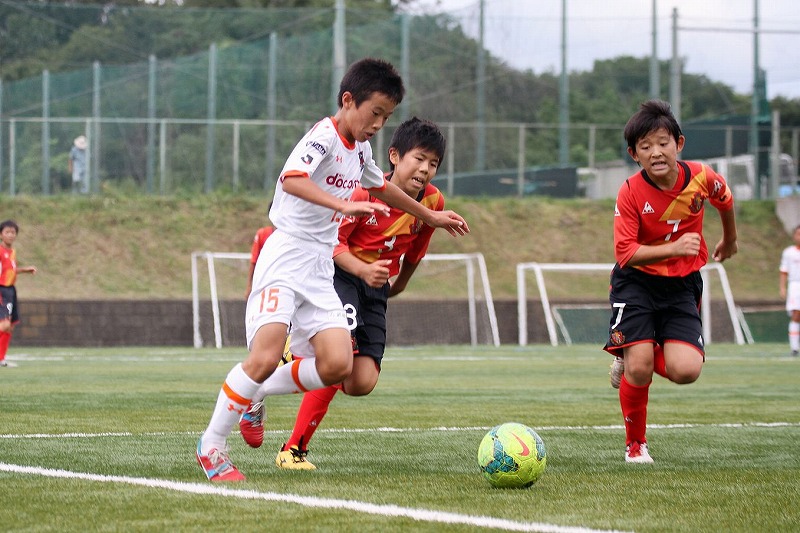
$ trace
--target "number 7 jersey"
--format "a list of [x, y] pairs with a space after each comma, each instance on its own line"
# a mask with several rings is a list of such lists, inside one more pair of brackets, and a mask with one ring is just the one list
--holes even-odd
[[672, 190], [661, 190], [643, 170], [628, 178], [619, 190], [614, 215], [614, 234], [615, 258], [620, 267], [624, 267], [641, 245], [658, 246], [677, 240], [683, 234], [692, 232], [701, 234], [701, 246], [698, 256], [673, 257], [655, 263], [633, 267], [647, 273], [662, 276], [681, 277], [697, 271], [706, 264], [708, 257], [707, 245], [702, 235], [704, 207], [706, 199], [719, 211], [726, 211], [733, 208], [733, 198], [724, 178], [702, 163], [678, 161], [679, 176]]

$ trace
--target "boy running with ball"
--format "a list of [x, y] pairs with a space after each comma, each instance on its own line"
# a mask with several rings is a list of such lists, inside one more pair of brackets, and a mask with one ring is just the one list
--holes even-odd
[[[196, 458], [208, 479], [213, 482], [245, 480], [244, 476], [229, 459], [227, 439], [233, 427], [249, 407], [260, 387], [265, 395], [289, 394], [317, 389], [343, 381], [350, 375], [353, 365], [352, 348], [346, 312], [333, 286], [333, 251], [338, 241], [338, 227], [342, 217], [389, 216], [391, 206], [401, 209], [433, 227], [443, 227], [454, 236], [468, 233], [469, 229], [464, 219], [453, 211], [434, 211], [417, 202], [385, 178], [373, 160], [369, 141], [385, 124], [405, 94], [400, 76], [391, 64], [377, 59], [364, 59], [351, 65], [341, 81], [336, 115], [321, 120], [299, 141], [287, 160], [277, 182], [270, 215], [275, 231], [265, 244], [257, 261], [245, 314], [248, 357], [229, 371], [221, 387], [209, 424], [197, 443]], [[292, 344], [298, 352], [315, 355], [278, 367], [290, 323], [292, 327]], [[383, 201], [349, 201], [358, 186], [366, 187], [374, 197]]]

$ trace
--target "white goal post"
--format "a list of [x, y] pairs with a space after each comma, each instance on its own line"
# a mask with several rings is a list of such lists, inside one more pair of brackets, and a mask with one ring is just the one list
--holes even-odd
[[[442, 261], [460, 262], [464, 264], [466, 277], [470, 341], [473, 346], [478, 345], [478, 332], [479, 328], [478, 305], [479, 297], [476, 293], [475, 287], [476, 277], [480, 280], [483, 293], [481, 297], [485, 306], [492, 345], [500, 346], [499, 330], [485, 260], [481, 253], [465, 253], [463, 254], [428, 254], [423, 258], [423, 262]], [[193, 329], [193, 341], [195, 349], [204, 345], [200, 321], [200, 277], [199, 264], [204, 260], [207, 269], [210, 295], [215, 347], [221, 348], [223, 344], [222, 327], [215, 260], [250, 261], [250, 253], [237, 253], [202, 251], [196, 251], [191, 254]]]
[[248, 253], [197, 251], [191, 253], [192, 299], [193, 321], [193, 346], [200, 349], [203, 345], [200, 323], [200, 305], [198, 261], [204, 258], [207, 265], [214, 332], [214, 345], [217, 349], [222, 347], [222, 335], [219, 298], [217, 290], [217, 281], [215, 263], [215, 259], [240, 260], [249, 261], [252, 255]]
[[[556, 329], [556, 319], [557, 315], [550, 302], [547, 291], [544, 276], [545, 271], [575, 272], [586, 271], [604, 271], [610, 273], [614, 265], [610, 264], [590, 263], [541, 263], [532, 262], [517, 264], [518, 331], [519, 336], [518, 341], [520, 346], [528, 345], [528, 338], [527, 319], [528, 313], [526, 279], [526, 271], [533, 270], [543, 309], [545, 321], [550, 342], [554, 346], [558, 346], [558, 333]], [[703, 278], [703, 304], [701, 308], [704, 329], [703, 334], [707, 342], [711, 342], [711, 310], [708, 275], [710, 271], [718, 273], [730, 320], [732, 325], [736, 344], [743, 345], [745, 341], [740, 322], [725, 269], [721, 263], [713, 263], [705, 266], [700, 270]]]

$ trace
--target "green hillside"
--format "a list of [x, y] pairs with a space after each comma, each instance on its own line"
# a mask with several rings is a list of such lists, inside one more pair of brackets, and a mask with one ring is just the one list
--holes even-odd
[[[19, 265], [35, 265], [39, 271], [36, 276], [20, 275], [17, 284], [23, 306], [26, 299], [70, 300], [75, 299], [189, 299], [191, 295], [190, 256], [194, 250], [248, 252], [254, 231], [266, 222], [267, 198], [213, 195], [180, 198], [130, 197], [109, 193], [95, 197], [3, 197], [0, 202], [3, 218], [14, 218], [22, 227], [16, 244]], [[557, 200], [543, 198], [505, 199], [455, 198], [447, 204], [467, 217], [472, 231], [468, 237], [454, 238], [441, 231], [435, 234], [430, 253], [482, 252], [485, 257], [495, 299], [516, 298], [516, 264], [522, 262], [582, 262], [605, 263], [613, 261], [612, 238], [613, 201]], [[778, 300], [777, 267], [781, 250], [791, 242], [774, 214], [773, 202], [742, 202], [737, 206], [741, 253], [725, 264], [736, 300]], [[607, 276], [592, 277], [576, 276], [553, 284], [551, 297], [579, 299], [604, 297]], [[437, 298], [450, 292], [446, 282], [429, 288], [421, 277], [412, 281], [409, 296]], [[705, 234], [712, 248], [721, 235], [715, 210], [709, 209]], [[224, 296], [243, 296], [246, 270], [242, 265]]]

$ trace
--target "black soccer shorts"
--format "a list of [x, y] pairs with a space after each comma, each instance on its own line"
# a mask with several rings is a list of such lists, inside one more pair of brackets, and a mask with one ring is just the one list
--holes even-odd
[[379, 288], [370, 287], [361, 279], [336, 266], [334, 277], [334, 287], [344, 306], [353, 341], [354, 355], [372, 357], [379, 369], [384, 354], [386, 342], [386, 316], [387, 304], [390, 287], [388, 282]]
[[14, 286], [0, 286], [0, 320], [10, 319], [12, 325], [20, 321], [19, 316], [17, 302], [17, 294]]
[[616, 264], [612, 271], [610, 295], [611, 313], [608, 339], [604, 349], [617, 356], [621, 356], [624, 347], [643, 342], [654, 342], [663, 346], [665, 341], [676, 341], [693, 345], [704, 355], [704, 344], [700, 311], [703, 283], [700, 272], [695, 272], [684, 277], [669, 277], [646, 274], [632, 267], [621, 268]]

